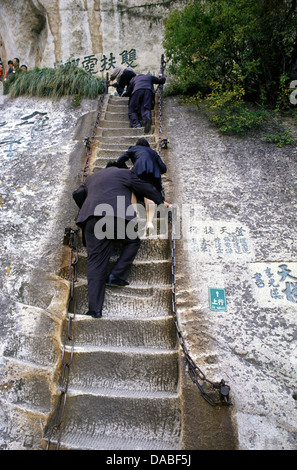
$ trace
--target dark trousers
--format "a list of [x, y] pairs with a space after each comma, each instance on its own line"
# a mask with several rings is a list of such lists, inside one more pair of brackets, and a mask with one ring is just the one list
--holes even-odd
[[131, 127], [134, 127], [140, 124], [139, 119], [139, 115], [141, 116], [142, 122], [144, 126], [147, 121], [152, 119], [152, 115], [151, 111], [153, 95], [152, 91], [148, 89], [141, 89], [136, 91], [131, 96], [129, 102], [128, 113]]
[[119, 258], [112, 270], [112, 274], [118, 278], [124, 280], [128, 277], [129, 271], [140, 246], [140, 241], [138, 236], [133, 240], [127, 237], [123, 228], [123, 223], [125, 228], [127, 221], [121, 219], [122, 225], [119, 236], [118, 233], [118, 227], [117, 223], [118, 219], [114, 218], [107, 219], [107, 217], [104, 218], [113, 231], [113, 238], [106, 238], [98, 239], [96, 236], [96, 223], [100, 221], [100, 217], [89, 217], [84, 225], [84, 234], [86, 242], [88, 256], [87, 269], [88, 288], [89, 310], [91, 311], [100, 310], [104, 304], [105, 286], [107, 277], [108, 265], [111, 256], [116, 242], [121, 236], [122, 248]]

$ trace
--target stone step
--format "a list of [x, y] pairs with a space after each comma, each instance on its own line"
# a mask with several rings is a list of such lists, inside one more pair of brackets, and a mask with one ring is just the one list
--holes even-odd
[[[91, 346], [78, 347], [75, 342], [75, 349], [74, 358], [71, 367], [71, 373], [69, 381], [69, 391], [78, 387], [89, 392], [95, 392], [99, 389], [105, 389], [108, 396], [112, 391], [125, 391], [133, 393], [138, 392], [142, 394], [158, 392], [165, 392], [176, 393], [178, 382], [178, 365], [177, 350], [172, 350], [139, 348], [134, 348], [126, 346], [125, 348], [106, 346], [97, 347]], [[70, 352], [66, 348], [65, 358], [66, 362], [70, 360]]]
[[[167, 239], [155, 238], [151, 238], [147, 237], [141, 239], [140, 247], [137, 254], [134, 262], [141, 261], [171, 260], [171, 252], [169, 242]], [[81, 243], [81, 236], [80, 238], [79, 251], [79, 255], [82, 254], [85, 258], [87, 255], [86, 247], [83, 247]], [[120, 249], [120, 242], [116, 241], [113, 256], [115, 257], [119, 255]]]
[[[125, 439], [125, 437], [118, 438], [108, 437], [102, 437], [102, 435], [93, 434], [92, 436], [86, 436], [80, 432], [81, 433], [66, 433], [62, 436], [63, 440], [60, 446], [60, 450], [111, 450], [109, 451], [144, 450], [149, 451], [180, 450], [179, 444], [174, 444], [176, 443], [157, 440], [147, 440], [145, 439], [141, 440], [136, 437], [132, 439]], [[117, 458], [116, 454], [111, 453], [110, 459]], [[136, 467], [136, 464], [132, 465]]]
[[[159, 286], [170, 285], [171, 281], [171, 262], [166, 260], [156, 261], [134, 261], [131, 267], [127, 281], [134, 284], [138, 284], [152, 286], [150, 285]], [[87, 268], [87, 257], [80, 253], [79, 259], [77, 265], [77, 273], [79, 278], [86, 278]], [[110, 272], [112, 268], [115, 263], [111, 261], [109, 264], [108, 272]]]
[[[77, 315], [72, 323], [73, 336], [75, 339], [75, 346], [82, 347], [86, 345], [99, 346], [116, 346], [121, 348], [128, 347], [160, 348], [169, 349], [175, 349], [177, 340], [176, 331], [172, 316], [161, 317], [157, 318], [146, 318], [142, 319], [134, 318], [109, 318], [104, 316], [99, 320], [93, 318], [85, 315]], [[63, 325], [64, 333], [63, 338], [67, 334], [68, 324], [66, 320]]]
[[[111, 287], [107, 286], [105, 292], [105, 297], [103, 309], [103, 316], [109, 318], [152, 318], [168, 316], [171, 312], [171, 286], [154, 287], [150, 286], [144, 286], [140, 285], [131, 285], [123, 287]], [[88, 296], [87, 281], [79, 279], [74, 288], [74, 298], [77, 304], [77, 314], [85, 314], [88, 310]]]
[[[112, 150], [108, 149], [100, 149], [98, 152], [94, 162], [94, 167], [104, 167], [104, 161], [106, 162], [111, 161], [115, 161], [128, 149], [125, 147], [123, 145], [121, 150], [118, 145], [117, 148]], [[100, 160], [105, 160], [103, 161]]]
[[98, 158], [94, 161], [94, 165], [92, 169], [93, 174], [94, 173], [104, 168], [106, 168], [107, 163], [111, 162], [112, 161], [116, 161], [121, 155], [118, 153], [115, 157], [114, 159], [110, 158]]
[[[129, 122], [128, 123], [124, 121], [117, 121], [113, 120], [115, 121], [103, 121], [102, 125], [100, 124], [101, 129], [102, 127], [102, 135], [105, 136], [118, 136], [126, 135], [126, 136], [138, 134], [138, 132], [141, 134], [147, 135], [148, 134], [144, 134], [144, 125], [140, 128], [131, 128]], [[155, 126], [153, 124], [151, 128], [150, 134], [154, 134], [155, 130]]]
[[106, 111], [114, 113], [128, 113], [128, 108], [127, 103], [121, 103], [123, 104], [117, 103], [108, 103], [106, 109]]
[[128, 106], [125, 111], [123, 110], [120, 111], [122, 112], [113, 112], [113, 110], [109, 111], [107, 107], [107, 109], [105, 113], [105, 117], [106, 121], [110, 122], [114, 121], [119, 122], [125, 122], [129, 128]]
[[130, 129], [130, 124], [128, 118], [126, 119], [119, 119], [119, 117], [120, 116], [116, 115], [117, 119], [108, 120], [108, 119], [100, 121], [99, 125], [100, 125], [101, 128], [106, 128], [110, 129], [115, 128], [119, 129], [121, 128]]
[[[144, 135], [143, 127], [139, 129], [130, 129], [133, 131], [132, 135], [114, 136], [103, 136], [99, 138], [98, 147], [98, 151], [101, 148], [107, 148], [107, 147], [111, 150], [115, 150], [118, 148], [124, 148], [124, 151], [128, 149], [130, 145], [135, 145], [138, 138]], [[157, 144], [156, 143], [154, 135], [149, 134], [144, 136], [151, 145]], [[140, 130], [142, 134], [138, 132]]]
[[[171, 257], [170, 246], [169, 247], [168, 237], [158, 236], [149, 236], [141, 237], [141, 244], [135, 260], [149, 260], [153, 259], [153, 256], [156, 256], [156, 259], [169, 259], [168, 256]], [[82, 241], [82, 234], [80, 229], [78, 236], [78, 247], [81, 252], [86, 254], [86, 247], [83, 246]], [[114, 256], [118, 256], [119, 250], [118, 241], [115, 244]], [[140, 222], [144, 227], [145, 223], [144, 220]], [[158, 219], [158, 224], [160, 223]], [[164, 224], [166, 223], [164, 219]]]
[[129, 440], [135, 441], [135, 437], [139, 442], [140, 449], [158, 445], [170, 449], [177, 449], [180, 443], [180, 398], [178, 394], [146, 395], [137, 396], [137, 394], [110, 391], [108, 397], [105, 390], [92, 393], [82, 390], [72, 391], [67, 393], [67, 401], [61, 427], [62, 444], [72, 440], [70, 436], [74, 437], [76, 442], [75, 447], [80, 448], [79, 439], [83, 438], [85, 442], [94, 442], [95, 449], [103, 449], [109, 439], [113, 439], [113, 449], [120, 447], [123, 438], [127, 446]]
[[114, 140], [113, 139], [110, 143], [109, 141], [105, 139], [105, 140], [99, 143], [97, 150], [97, 156], [94, 158], [110, 158], [110, 156], [114, 159], [116, 159], [120, 156], [126, 151], [127, 151], [130, 145], [135, 145], [137, 140], [137, 138], [135, 138], [133, 143], [128, 145], [124, 142], [123, 143], [115, 144]]
[[152, 126], [150, 133], [151, 134], [145, 134], [144, 131], [144, 127], [138, 128], [103, 128], [102, 131], [102, 136], [105, 137], [136, 137], [146, 136], [149, 135], [154, 134], [154, 126]]
[[108, 102], [109, 104], [120, 105], [128, 105], [129, 99], [129, 97], [123, 97], [111, 95], [110, 94]]
[[[127, 108], [121, 107], [121, 110], [118, 112], [114, 112], [116, 111], [112, 108], [108, 108], [108, 106], [105, 113], [105, 120], [109, 122], [116, 121], [120, 122], [124, 122], [129, 126], [128, 107]], [[155, 112], [153, 109], [152, 112], [152, 119], [154, 123], [155, 114]]]
[[[99, 144], [97, 151], [97, 157], [94, 158], [106, 158], [115, 160], [116, 159], [120, 156], [126, 151], [127, 151], [130, 145], [135, 145], [137, 140], [137, 138], [135, 138], [134, 142], [128, 145], [128, 146], [124, 143], [120, 143], [117, 145], [112, 141], [111, 145], [106, 141]], [[150, 147], [155, 150], [157, 151], [157, 145], [156, 141], [152, 141], [154, 142], [150, 142]]]

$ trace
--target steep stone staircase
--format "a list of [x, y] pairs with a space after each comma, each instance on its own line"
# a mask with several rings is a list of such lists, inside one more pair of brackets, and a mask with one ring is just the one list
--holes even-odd
[[[86, 270], [87, 255], [84, 247], [80, 247], [78, 266], [78, 279], [75, 289], [75, 296], [77, 300], [77, 313], [73, 326], [73, 336], [75, 340], [75, 349], [71, 369], [67, 399], [61, 430], [61, 447], [65, 449], [128, 450], [163, 449], [170, 450], [179, 449], [181, 440], [180, 383], [179, 360], [175, 329], [171, 316], [171, 272], [169, 242], [166, 237], [143, 237], [140, 249], [132, 267], [129, 278], [130, 285], [126, 287], [107, 287], [102, 319], [93, 319], [83, 314], [88, 310]], [[92, 171], [97, 171], [106, 166], [107, 161], [116, 159], [144, 133], [143, 129], [133, 129], [129, 128], [127, 99], [109, 96], [104, 118], [100, 124], [97, 155], [94, 160]], [[152, 147], [157, 146], [153, 127], [150, 135], [146, 136]]]

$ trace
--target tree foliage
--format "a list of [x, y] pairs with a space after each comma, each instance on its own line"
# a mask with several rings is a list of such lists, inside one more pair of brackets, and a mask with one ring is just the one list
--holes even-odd
[[200, 93], [204, 96], [209, 95], [220, 86], [224, 92], [241, 88], [245, 100], [259, 101], [263, 104], [277, 104], [284, 81], [293, 80], [297, 61], [297, 0], [191, 0], [183, 10], [175, 10], [169, 16], [166, 23], [164, 44], [165, 52], [170, 64], [169, 69], [173, 77], [171, 90], [179, 93], [190, 94]]

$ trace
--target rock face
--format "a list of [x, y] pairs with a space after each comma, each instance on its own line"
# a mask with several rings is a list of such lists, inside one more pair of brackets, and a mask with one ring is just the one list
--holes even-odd
[[86, 68], [91, 67], [93, 72], [105, 73], [113, 69], [115, 65], [124, 65], [132, 67], [138, 72], [142, 71], [155, 73], [159, 71], [159, 62], [162, 51], [162, 35], [165, 18], [169, 11], [182, 5], [185, 1], [177, 0], [27, 0], [17, 0], [13, 2], [6, 0], [2, 0], [0, 14], [0, 55], [6, 67], [7, 60], [17, 57], [30, 68], [37, 67], [52, 67], [57, 63], [64, 63], [70, 60], [74, 60], [81, 66]]
[[[71, 225], [74, 209], [71, 192], [78, 185], [85, 148], [83, 140], [87, 134], [81, 125], [76, 127], [77, 120], [84, 115], [92, 117], [97, 101], [83, 100], [81, 108], [75, 109], [69, 100], [53, 101], [21, 98], [13, 101], [7, 99], [1, 107], [1, 115], [6, 118], [1, 120], [1, 194], [0, 198], [1, 218], [1, 253], [0, 257], [1, 271], [0, 324], [0, 449], [34, 449], [39, 446], [40, 426], [44, 426], [48, 412], [51, 407], [53, 376], [59, 351], [61, 320], [69, 294], [69, 283], [58, 275], [63, 263], [64, 253], [62, 244], [64, 227]], [[80, 138], [78, 128], [82, 133]]]
[[[202, 111], [194, 107], [181, 106], [177, 98], [167, 98], [164, 111], [170, 154], [169, 171], [171, 175], [174, 201], [183, 209], [183, 238], [177, 241], [178, 251], [177, 269], [179, 314], [187, 334], [188, 346], [196, 362], [210, 379], [224, 377], [231, 388], [234, 416], [237, 422], [239, 448], [246, 450], [292, 450], [297, 448], [296, 433], [297, 412], [296, 401], [296, 315], [297, 311], [296, 204], [296, 149], [292, 146], [279, 148], [263, 142], [258, 134], [241, 137], [221, 136], [205, 118]], [[211, 413], [198, 419], [202, 430], [208, 425]], [[226, 304], [219, 294], [225, 290]], [[215, 288], [215, 297], [210, 295], [209, 288]], [[296, 126], [292, 129], [296, 137]]]

